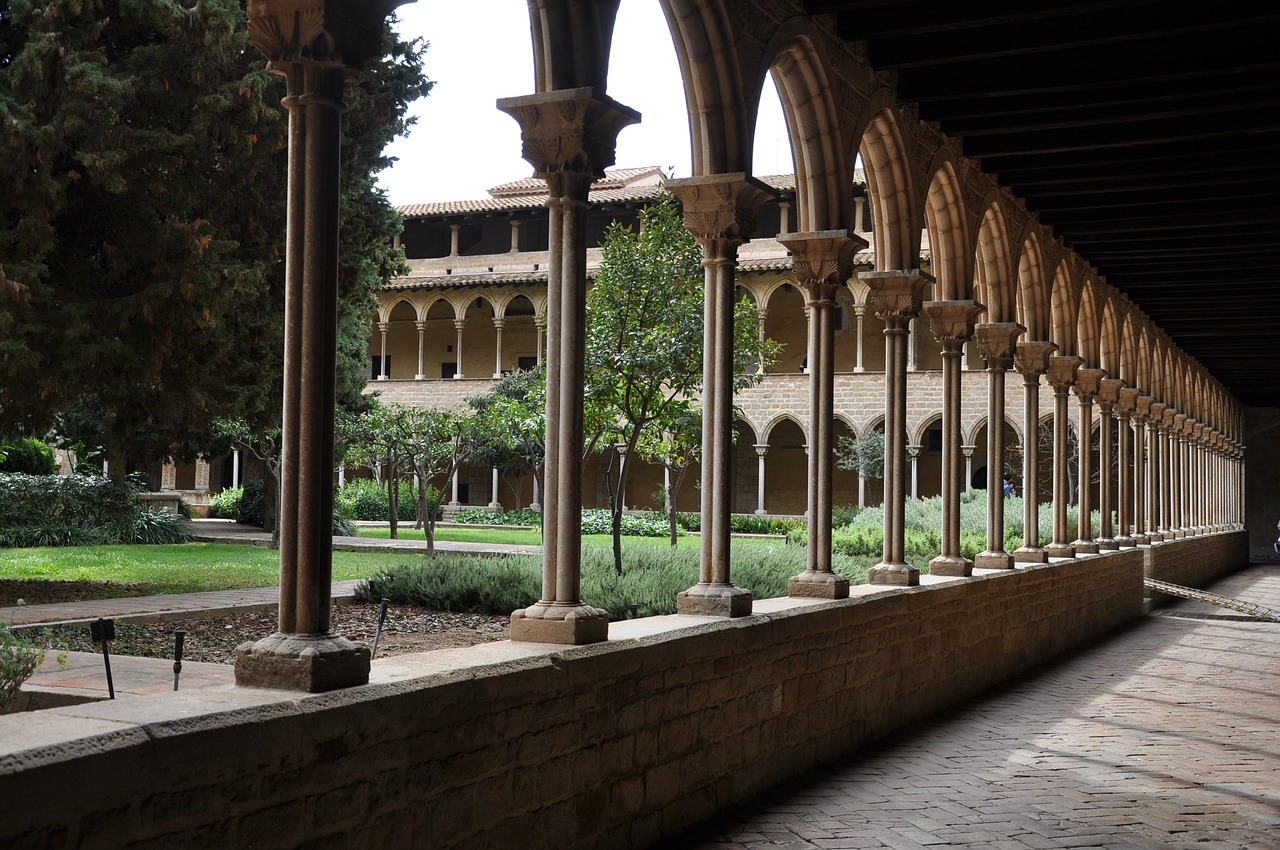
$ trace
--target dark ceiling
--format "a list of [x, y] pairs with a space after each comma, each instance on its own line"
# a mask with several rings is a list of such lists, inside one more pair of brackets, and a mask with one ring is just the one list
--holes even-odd
[[805, 2], [808, 12], [836, 14], [837, 30], [844, 40], [867, 42], [872, 66], [897, 73], [900, 98], [919, 103], [921, 117], [963, 142], [964, 153], [1020, 198], [1061, 239], [1138, 306], [1247, 405], [1280, 406], [1280, 12], [1272, 3], [1118, 2], [1009, 2], [821, 2]]

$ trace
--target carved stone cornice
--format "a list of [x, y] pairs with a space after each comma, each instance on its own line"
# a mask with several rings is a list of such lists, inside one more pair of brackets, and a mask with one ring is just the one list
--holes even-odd
[[985, 310], [985, 306], [971, 300], [956, 300], [952, 301], [930, 301], [923, 305], [922, 312], [929, 320], [932, 333], [945, 351], [959, 351], [965, 342], [973, 337], [977, 317]]
[[1013, 365], [1014, 354], [1017, 338], [1027, 329], [1018, 323], [982, 323], [975, 327], [974, 338], [980, 354], [987, 363], [987, 368], [991, 370], [1006, 371]]
[[[638, 112], [615, 101], [592, 87], [557, 90], [497, 100], [497, 108], [513, 117], [521, 127], [522, 157], [533, 166], [535, 175], [547, 180], [551, 197], [576, 196], [580, 190], [584, 201], [586, 188], [577, 186], [587, 177], [587, 186], [615, 162], [617, 137], [622, 128], [641, 120]], [[558, 186], [561, 175], [573, 175], [573, 186]]]
[[748, 241], [755, 228], [757, 212], [760, 205], [777, 194], [764, 183], [744, 173], [731, 173], [669, 180], [664, 185], [681, 202], [685, 225], [705, 249], [710, 243], [721, 242], [737, 245]]
[[1038, 379], [1040, 375], [1045, 373], [1050, 355], [1057, 349], [1056, 344], [1043, 340], [1021, 340], [1016, 345], [1014, 360], [1016, 370], [1028, 380]]
[[1099, 383], [1098, 399], [1105, 412], [1108, 412], [1115, 406], [1119, 399], [1121, 390], [1125, 385], [1123, 380], [1115, 378], [1104, 378]]
[[1066, 393], [1076, 382], [1080, 367], [1084, 363], [1083, 358], [1075, 355], [1051, 355], [1048, 360], [1048, 365], [1046, 371], [1046, 380], [1054, 388], [1055, 392]]
[[853, 273], [853, 263], [857, 252], [866, 248], [868, 244], [866, 240], [846, 230], [821, 231], [779, 234], [776, 239], [792, 255], [792, 267], [800, 285], [810, 290], [810, 300], [830, 300], [836, 288], [849, 280]]
[[886, 322], [887, 329], [905, 328], [910, 319], [918, 316], [922, 304], [924, 287], [934, 282], [932, 276], [917, 269], [868, 272], [858, 276], [870, 288], [870, 300], [878, 316]]
[[369, 60], [382, 55], [382, 35], [386, 18], [396, 8], [410, 0], [247, 0], [248, 42], [267, 58], [275, 71], [282, 72], [289, 64], [312, 63], [354, 71], [361, 70]]
[[1116, 413], [1122, 418], [1128, 418], [1134, 413], [1137, 400], [1141, 391], [1133, 387], [1124, 387], [1119, 390], [1119, 397], [1116, 406]]
[[1076, 395], [1082, 399], [1092, 401], [1098, 394], [1100, 383], [1107, 375], [1106, 371], [1101, 369], [1081, 368], [1077, 371], [1073, 389]]

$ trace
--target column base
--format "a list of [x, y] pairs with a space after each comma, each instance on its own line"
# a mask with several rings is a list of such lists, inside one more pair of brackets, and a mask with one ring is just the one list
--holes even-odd
[[763, 509], [757, 509], [754, 513], [754, 515], [761, 516], [767, 515], [767, 511]]
[[979, 552], [975, 557], [974, 564], [976, 568], [985, 569], [1012, 569], [1014, 565], [1014, 561], [1013, 556], [1006, 552], [1002, 551], [988, 551]]
[[752, 611], [752, 595], [750, 590], [738, 587], [730, 583], [700, 582], [687, 590], [677, 594], [677, 613], [697, 616], [738, 617], [750, 615]]
[[511, 641], [571, 645], [580, 645], [608, 641], [608, 615], [606, 611], [582, 603], [570, 604], [539, 602], [533, 606], [513, 612], [511, 616], [510, 637]]
[[1038, 547], [1029, 547], [1023, 546], [1015, 550], [1012, 554], [1015, 562], [1020, 563], [1047, 563], [1048, 557], [1045, 549]]
[[1123, 534], [1115, 538], [1115, 543], [1118, 548], [1133, 548], [1136, 546], [1136, 542], [1132, 536]]
[[1173, 532], [1175, 539], [1182, 539], [1186, 537], [1186, 530], [1181, 528], [1173, 530]]
[[802, 573], [789, 579], [788, 586], [788, 597], [832, 599], [841, 599], [848, 598], [850, 584], [847, 578], [834, 572], [806, 570]]
[[1157, 531], [1155, 532], [1151, 532], [1148, 534], [1151, 543], [1156, 543], [1163, 542], [1165, 536], [1163, 531]]
[[941, 555], [929, 561], [929, 575], [951, 577], [971, 577], [974, 566], [974, 562], [960, 555]]
[[1134, 544], [1139, 546], [1144, 545], [1150, 545], [1151, 541], [1150, 536], [1142, 532], [1138, 532], [1133, 535]]
[[369, 647], [334, 634], [287, 634], [278, 632], [258, 641], [241, 644], [234, 651], [234, 672], [236, 686], [267, 688], [315, 693], [368, 684], [371, 658]]
[[1119, 548], [1116, 539], [1112, 538], [1099, 538], [1095, 541], [1100, 551], [1114, 551]]
[[1075, 548], [1070, 544], [1054, 542], [1047, 545], [1044, 550], [1049, 558], [1071, 558], [1075, 557]]
[[919, 571], [907, 563], [886, 563], [882, 562], [875, 565], [868, 570], [868, 583], [874, 585], [909, 586], [919, 586]]
[[1071, 546], [1075, 550], [1076, 554], [1096, 554], [1100, 551], [1098, 543], [1092, 540], [1087, 540], [1079, 539], [1072, 542]]

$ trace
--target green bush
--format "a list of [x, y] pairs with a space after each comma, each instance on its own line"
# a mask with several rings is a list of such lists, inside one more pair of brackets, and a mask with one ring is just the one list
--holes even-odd
[[[347, 518], [362, 521], [389, 521], [390, 517], [389, 499], [385, 486], [379, 486], [377, 482], [371, 479], [355, 479], [346, 483], [336, 495], [335, 503], [338, 510]], [[411, 481], [403, 480], [399, 482], [399, 502], [398, 519], [402, 521], [412, 521], [416, 519], [416, 492]]]
[[[622, 536], [661, 537], [668, 536], [670, 532], [667, 518], [661, 514], [651, 513], [630, 514], [625, 512], [621, 518], [621, 532]], [[582, 535], [598, 534], [612, 534], [612, 515], [608, 509], [589, 509], [582, 512]]]
[[243, 486], [234, 488], [226, 488], [222, 492], [212, 495], [209, 502], [209, 516], [215, 518], [234, 519], [240, 515], [241, 503], [244, 491]]
[[0, 473], [17, 473], [40, 476], [57, 474], [58, 466], [53, 450], [47, 445], [38, 439], [28, 437], [15, 439], [0, 439]]
[[265, 526], [266, 517], [265, 508], [265, 482], [261, 479], [247, 480], [243, 486], [239, 504], [239, 509], [235, 517], [236, 522], [261, 528]]
[[22, 634], [12, 631], [6, 623], [0, 621], [0, 714], [7, 713], [17, 697], [20, 687], [35, 671], [43, 661], [43, 651]]
[[0, 474], [0, 546], [9, 547], [92, 545], [107, 543], [143, 543], [180, 542], [190, 539], [188, 527], [181, 516], [150, 511], [139, 499], [136, 489], [101, 477], [48, 475]]
[[189, 542], [192, 538], [190, 527], [182, 516], [177, 514], [148, 510], [142, 510], [130, 517], [124, 518], [112, 524], [109, 531], [114, 540], [120, 543], [154, 545], [182, 543]]
[[461, 511], [454, 515], [452, 522], [466, 524], [501, 525], [541, 526], [542, 518], [540, 511], [528, 508], [495, 513], [481, 508], [472, 508]]

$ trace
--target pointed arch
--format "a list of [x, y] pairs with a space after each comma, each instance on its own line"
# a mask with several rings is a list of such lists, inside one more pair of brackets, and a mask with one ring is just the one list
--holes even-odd
[[992, 202], [985, 207], [976, 248], [974, 297], [986, 307], [984, 322], [1014, 322], [1016, 313], [1016, 300], [1013, 293], [1012, 263], [1007, 222], [999, 203]]
[[1028, 234], [1019, 256], [1017, 282], [1018, 322], [1027, 328], [1025, 340], [1049, 340], [1047, 287], [1039, 237], [1033, 232]]
[[953, 162], [945, 158], [934, 168], [925, 203], [925, 221], [928, 234], [931, 259], [931, 269], [936, 281], [935, 296], [941, 300], [960, 300], [972, 297], [974, 268], [976, 253], [970, 237], [969, 217], [963, 203], [960, 184]]
[[1078, 331], [1080, 307], [1080, 294], [1077, 281], [1071, 273], [1070, 264], [1064, 259], [1057, 266], [1050, 292], [1050, 332], [1049, 339], [1057, 345], [1057, 355], [1078, 355]]
[[1076, 324], [1078, 345], [1077, 353], [1084, 359], [1086, 368], [1101, 368], [1100, 339], [1101, 316], [1098, 308], [1097, 297], [1097, 281], [1091, 277], [1085, 280], [1081, 289], [1079, 308]]
[[882, 271], [918, 267], [921, 225], [915, 207], [910, 168], [896, 113], [892, 109], [882, 108], [872, 116], [860, 140], [860, 151], [864, 165], [869, 203], [873, 219], [876, 269]]

